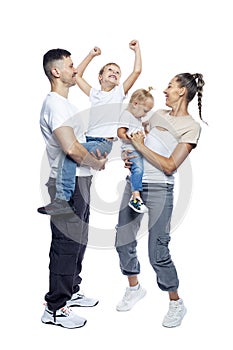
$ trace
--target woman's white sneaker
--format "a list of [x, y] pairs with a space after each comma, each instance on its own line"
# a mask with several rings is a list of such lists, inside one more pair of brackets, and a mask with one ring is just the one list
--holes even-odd
[[170, 301], [169, 305], [169, 309], [168, 312], [164, 318], [162, 325], [169, 328], [174, 327], [180, 326], [181, 323], [187, 311], [185, 307], [182, 299], [180, 299], [176, 301]]
[[133, 290], [129, 287], [126, 288], [126, 291], [124, 295], [122, 300], [117, 304], [116, 309], [118, 311], [127, 311], [131, 310], [134, 305], [141, 299], [146, 295], [146, 290], [144, 289], [139, 285], [139, 288], [135, 290]]
[[62, 307], [61, 309], [57, 310], [54, 312], [48, 309], [47, 305], [45, 308], [44, 314], [42, 316], [41, 321], [46, 324], [51, 324], [64, 327], [64, 328], [68, 328], [70, 329], [83, 327], [86, 324], [87, 320], [77, 315], [67, 306]]

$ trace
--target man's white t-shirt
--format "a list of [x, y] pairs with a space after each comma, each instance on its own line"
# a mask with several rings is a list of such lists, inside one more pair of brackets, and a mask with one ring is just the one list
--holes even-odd
[[[68, 125], [73, 127], [75, 135], [80, 143], [85, 142], [84, 131], [82, 125], [82, 121], [76, 118], [78, 111], [77, 107], [70, 103], [67, 99], [55, 92], [50, 92], [46, 97], [43, 104], [41, 111], [40, 118], [40, 127], [45, 140], [48, 159], [51, 170], [49, 177], [56, 178], [57, 174], [57, 170], [60, 157], [62, 153], [61, 147], [53, 133], [55, 129], [64, 125]], [[90, 168], [86, 166], [77, 167], [76, 176], [91, 176]], [[74, 125], [74, 119], [76, 120]]]

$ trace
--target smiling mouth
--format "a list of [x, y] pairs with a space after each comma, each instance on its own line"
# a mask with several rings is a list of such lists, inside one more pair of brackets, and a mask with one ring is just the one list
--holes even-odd
[[113, 78], [113, 79], [117, 80], [116, 76], [114, 75], [110, 75], [109, 78]]

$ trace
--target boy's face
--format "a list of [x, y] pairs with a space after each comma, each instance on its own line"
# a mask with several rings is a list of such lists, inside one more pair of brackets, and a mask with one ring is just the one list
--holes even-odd
[[115, 65], [107, 65], [104, 69], [103, 74], [101, 75], [99, 75], [99, 79], [101, 86], [103, 83], [107, 83], [114, 86], [119, 85], [121, 75], [121, 71], [119, 67]]

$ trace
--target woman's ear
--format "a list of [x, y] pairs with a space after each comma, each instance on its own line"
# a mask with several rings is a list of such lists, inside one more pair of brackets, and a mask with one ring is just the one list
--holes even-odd
[[186, 91], [186, 87], [182, 87], [180, 88], [179, 89], [179, 96], [183, 96], [184, 95]]

